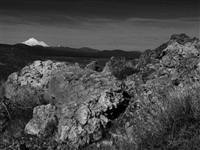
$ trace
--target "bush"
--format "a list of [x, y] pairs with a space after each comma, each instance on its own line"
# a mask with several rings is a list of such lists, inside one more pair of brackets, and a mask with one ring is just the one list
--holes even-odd
[[128, 76], [138, 72], [138, 71], [135, 67], [134, 69], [134, 65], [132, 65], [131, 61], [125, 61], [127, 60], [123, 57], [116, 57], [118, 58], [112, 57], [110, 61], [110, 68], [111, 72], [117, 79], [122, 80], [124, 79]]

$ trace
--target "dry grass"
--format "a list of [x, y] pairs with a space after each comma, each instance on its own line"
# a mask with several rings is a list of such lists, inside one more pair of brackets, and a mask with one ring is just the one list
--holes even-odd
[[162, 132], [151, 135], [144, 139], [142, 143], [140, 143], [139, 149], [142, 150], [146, 149], [151, 150], [159, 149], [170, 150], [181, 150], [200, 149], [200, 91], [200, 84], [195, 82], [192, 86], [171, 89], [167, 94], [166, 98], [164, 99], [161, 98], [160, 101], [162, 105], [160, 112], [159, 118], [157, 118], [160, 123], [162, 127]]
[[[192, 150], [196, 150], [200, 149], [200, 87], [200, 83], [194, 83], [190, 85], [187, 84], [183, 87], [176, 87], [169, 89], [165, 91], [158, 91], [153, 94], [155, 94], [152, 99], [147, 98], [143, 97], [140, 97], [140, 106], [137, 110], [131, 111], [130, 107], [128, 108], [127, 115], [122, 115], [121, 118], [118, 118], [119, 121], [114, 122], [113, 126], [110, 131], [111, 133], [115, 133], [116, 136], [112, 136], [107, 141], [112, 141], [112, 145], [101, 145], [98, 149], [125, 150], [123, 149], [132, 150]], [[125, 130], [127, 130], [126, 126], [127, 122], [134, 126], [131, 135]], [[117, 136], [117, 130], [121, 132]], [[129, 137], [134, 138], [131, 141]], [[133, 107], [133, 103], [129, 105]], [[130, 115], [131, 112], [134, 115]]]

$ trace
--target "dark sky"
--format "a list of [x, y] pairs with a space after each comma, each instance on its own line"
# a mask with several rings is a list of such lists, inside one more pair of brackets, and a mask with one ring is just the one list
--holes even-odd
[[80, 47], [89, 47], [102, 50], [108, 49], [138, 50], [142, 51], [149, 48], [153, 49], [169, 39], [172, 34], [179, 33], [185, 33], [192, 37], [200, 37], [200, 2], [197, 0], [120, 0], [52, 0], [1, 0], [1, 23], [0, 21], [1, 27], [0, 31], [1, 37], [0, 42], [3, 43], [13, 44], [22, 42], [32, 37], [42, 41], [51, 46], [57, 46], [59, 45], [79, 48]]

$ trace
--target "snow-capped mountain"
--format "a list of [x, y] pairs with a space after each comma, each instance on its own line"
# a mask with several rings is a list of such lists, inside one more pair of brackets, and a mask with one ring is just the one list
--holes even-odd
[[21, 43], [31, 46], [38, 46], [49, 47], [47, 44], [42, 41], [39, 41], [34, 38], [30, 38], [30, 39]]

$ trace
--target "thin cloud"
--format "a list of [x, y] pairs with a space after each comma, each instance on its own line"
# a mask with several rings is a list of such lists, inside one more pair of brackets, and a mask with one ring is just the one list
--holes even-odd
[[[16, 43], [21, 42], [31, 37], [42, 40], [46, 43], [53, 46], [59, 45], [73, 47], [89, 47], [102, 50], [108, 49], [138, 50], [142, 51], [149, 48], [153, 49], [169, 39], [172, 34], [177, 33], [185, 33], [192, 37], [199, 36], [199, 14], [196, 14], [197, 10], [197, 6], [188, 8], [186, 4], [182, 5], [178, 3], [171, 6], [172, 2], [166, 6], [157, 7], [161, 5], [152, 3], [149, 5], [144, 1], [140, 2], [136, 1], [130, 5], [121, 1], [121, 5], [110, 1], [109, 3], [102, 3], [98, 5], [94, 2], [81, 2], [77, 3], [72, 1], [61, 3], [53, 0], [49, 1], [34, 2], [30, 0], [27, 2], [13, 3], [9, 0], [11, 2], [3, 6], [2, 13], [2, 28], [3, 42], [8, 43]], [[29, 8], [29, 4], [33, 4], [33, 6]], [[169, 6], [173, 7], [169, 10]], [[18, 6], [11, 5], [17, 3], [15, 4]]]
[[2, 18], [2, 23], [5, 24], [12, 24], [16, 25], [20, 24], [29, 25], [35, 25], [52, 26], [66, 26], [71, 25], [76, 26], [80, 24], [80, 22], [76, 19], [72, 17], [65, 15], [55, 15], [47, 14], [43, 15], [37, 14], [30, 14], [26, 15], [20, 14], [13, 16], [15, 15], [4, 15], [3, 13]]
[[[143, 51], [150, 48], [151, 49], [155, 48], [160, 45], [164, 42], [168, 40], [172, 34], [177, 33], [185, 33], [192, 37], [197, 36], [198, 38], [199, 27], [198, 22], [194, 21], [187, 22], [186, 19], [174, 20], [147, 19], [141, 18], [132, 18], [121, 20], [100, 19], [78, 18], [80, 19], [75, 18], [75, 22], [79, 22], [76, 26], [72, 24], [68, 25], [65, 21], [60, 22], [61, 25], [48, 23], [41, 23], [33, 25], [25, 25], [20, 24], [16, 25], [11, 23], [9, 25], [3, 26], [3, 34], [4, 39], [9, 39], [11, 43], [18, 43], [20, 38], [27, 39], [33, 37], [40, 39], [44, 41], [48, 44], [54, 46], [59, 45], [79, 48], [82, 47], [89, 47], [99, 49], [101, 50], [108, 49], [138, 50]], [[7, 18], [8, 20], [13, 18]], [[18, 41], [15, 40], [18, 39]]]

